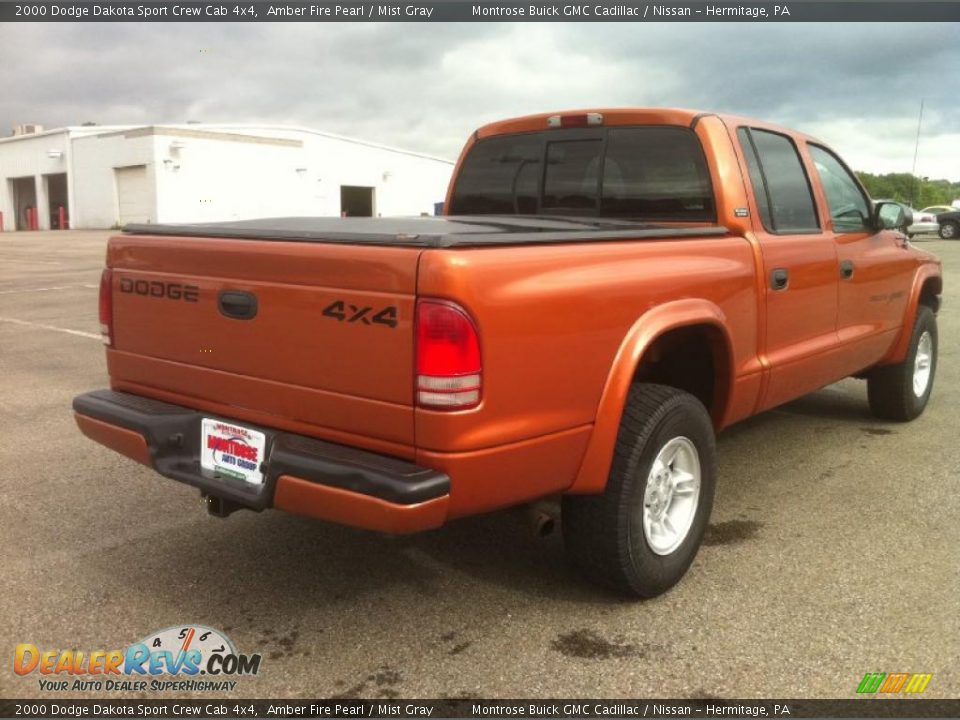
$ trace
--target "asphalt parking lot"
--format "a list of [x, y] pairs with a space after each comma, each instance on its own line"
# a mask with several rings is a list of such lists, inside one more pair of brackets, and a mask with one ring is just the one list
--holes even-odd
[[865, 672], [931, 672], [926, 697], [960, 697], [960, 465], [956, 409], [960, 400], [960, 242], [918, 240], [944, 259], [946, 292], [940, 318], [940, 360], [932, 402], [921, 419], [906, 425], [878, 422], [868, 413], [865, 383], [850, 379], [734, 427], [721, 435], [718, 493], [707, 541], [685, 581], [665, 596], [648, 602], [625, 602], [578, 580], [565, 565], [559, 536], [538, 539], [511, 513], [474, 518], [422, 535], [396, 540], [273, 512], [235, 514], [225, 521], [206, 516], [196, 491], [162, 477], [81, 437], [72, 420], [71, 397], [108, 384], [97, 318], [97, 288], [107, 232], [0, 233], [0, 530], [3, 582], [0, 586], [0, 650], [8, 657], [0, 672], [0, 696], [41, 697], [36, 675], [18, 678], [10, 668], [15, 644], [29, 642], [48, 649], [123, 647], [161, 628], [192, 622], [223, 629], [243, 652], [264, 654], [261, 673], [242, 682], [237, 697], [810, 697], [851, 698]]

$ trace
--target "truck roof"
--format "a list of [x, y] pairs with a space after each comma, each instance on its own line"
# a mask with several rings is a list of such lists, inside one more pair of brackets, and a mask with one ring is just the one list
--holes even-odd
[[767, 129], [820, 143], [818, 139], [795, 130], [757, 119], [741, 116], [694, 109], [645, 107], [634, 108], [597, 108], [575, 109], [533, 114], [497, 121], [480, 127], [475, 134], [476, 139], [500, 134], [546, 130], [548, 118], [559, 116], [579, 116], [595, 113], [602, 115], [604, 126], [628, 125], [669, 125], [691, 127], [702, 117], [714, 116], [719, 118], [730, 127], [745, 125], [752, 127]]

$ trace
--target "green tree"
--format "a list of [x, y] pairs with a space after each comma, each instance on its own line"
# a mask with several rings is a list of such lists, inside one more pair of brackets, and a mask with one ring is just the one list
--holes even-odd
[[949, 205], [955, 200], [960, 199], [960, 183], [942, 179], [931, 180], [914, 176], [909, 173], [890, 173], [879, 175], [866, 172], [857, 172], [858, 177], [873, 199], [891, 199], [921, 208], [933, 205]]

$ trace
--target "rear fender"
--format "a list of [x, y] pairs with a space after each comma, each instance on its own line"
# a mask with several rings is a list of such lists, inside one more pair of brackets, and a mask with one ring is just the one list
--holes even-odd
[[[601, 397], [592, 434], [576, 479], [566, 492], [573, 494], [591, 494], [603, 492], [611, 465], [613, 452], [628, 390], [644, 355], [654, 342], [665, 333], [679, 328], [697, 325], [710, 325], [716, 327], [723, 337], [727, 358], [724, 364], [727, 374], [732, 373], [733, 363], [729, 356], [732, 345], [726, 327], [726, 317], [720, 308], [713, 303], [703, 299], [689, 298], [664, 304], [651, 309], [638, 319], [628, 332], [617, 353]], [[720, 400], [713, 409], [713, 422], [716, 427], [722, 427], [733, 376], [716, 379], [718, 390], [714, 396]]]

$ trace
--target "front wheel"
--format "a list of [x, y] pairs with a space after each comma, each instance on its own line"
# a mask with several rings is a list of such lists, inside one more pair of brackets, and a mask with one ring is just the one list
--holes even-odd
[[871, 410], [879, 418], [898, 421], [909, 421], [919, 416], [927, 405], [933, 386], [937, 363], [938, 339], [936, 317], [930, 307], [919, 305], [917, 311], [907, 356], [902, 363], [875, 369], [868, 375], [868, 398]]
[[953, 221], [946, 221], [941, 223], [939, 229], [939, 237], [942, 239], [956, 239], [960, 234], [960, 224]]
[[712, 509], [716, 472], [716, 450], [712, 422], [703, 404], [689, 393], [662, 385], [638, 383], [631, 386], [623, 414], [606, 489], [600, 495], [570, 495], [563, 497], [562, 526], [566, 550], [572, 561], [587, 576], [622, 593], [651, 598], [666, 591], [681, 579], [697, 554]]

